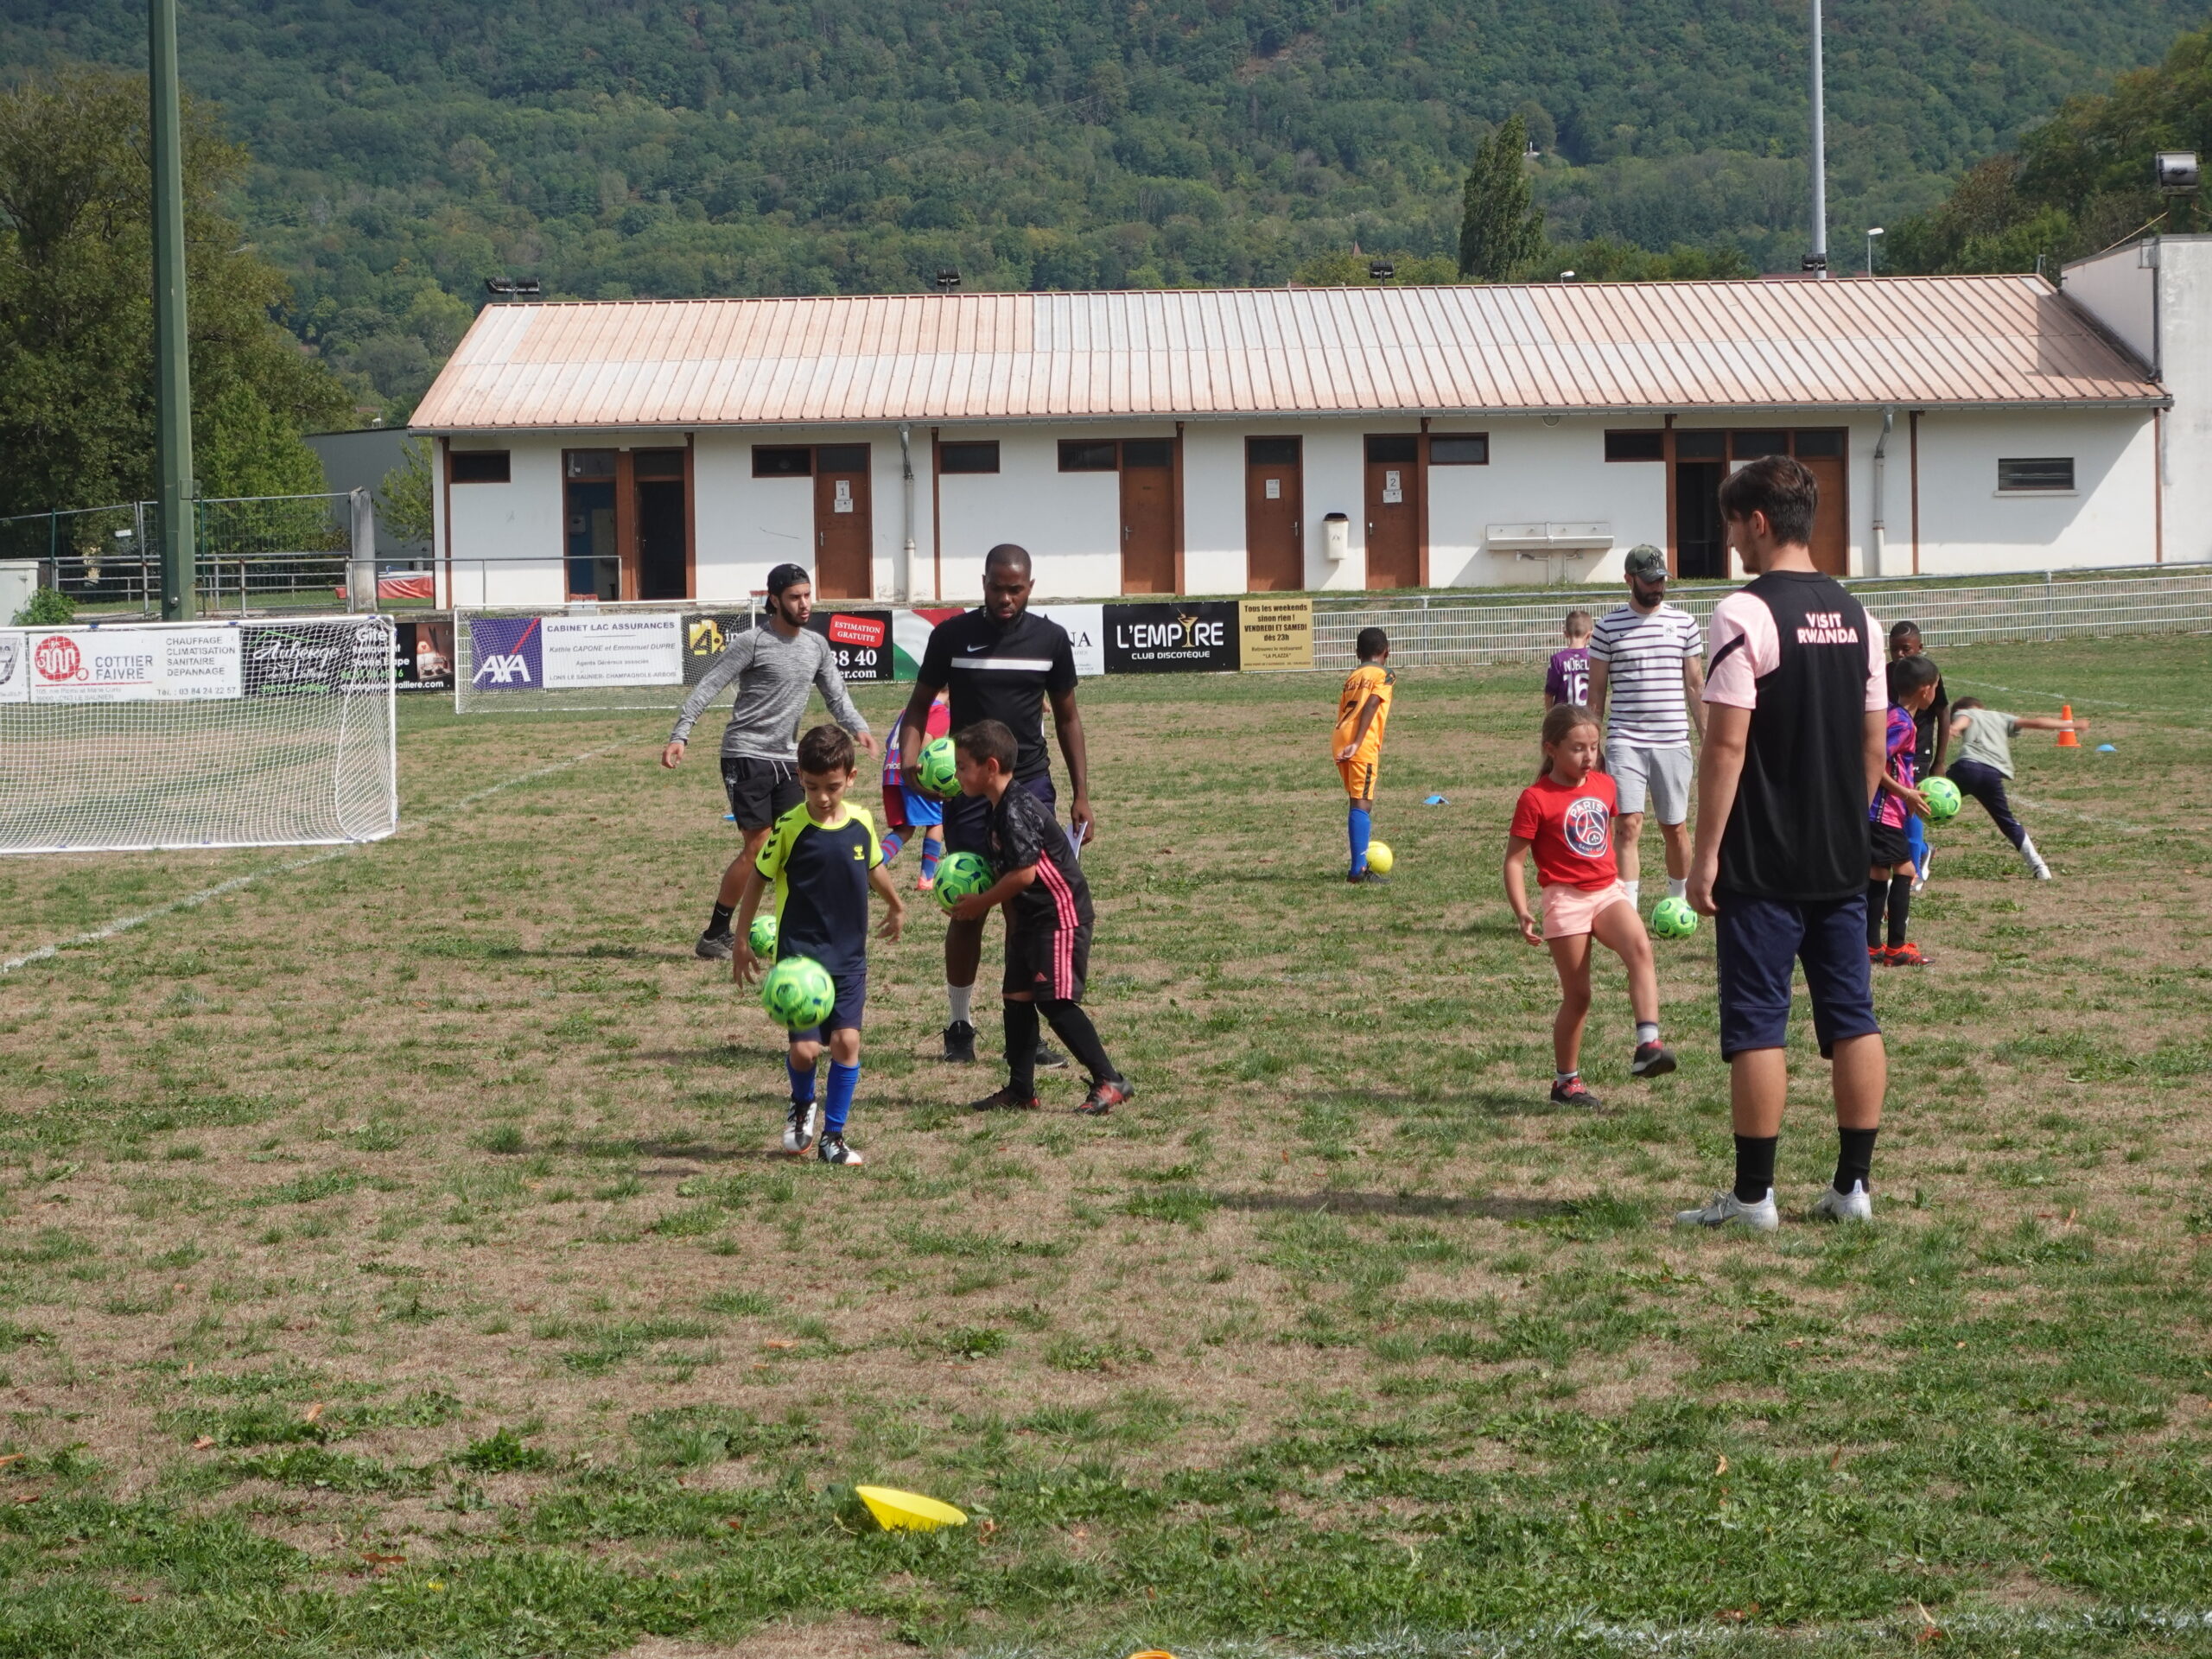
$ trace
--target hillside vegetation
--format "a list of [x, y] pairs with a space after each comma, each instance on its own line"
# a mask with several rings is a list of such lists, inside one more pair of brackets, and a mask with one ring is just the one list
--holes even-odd
[[[1805, 5], [1786, 0], [823, 0], [683, 4], [672, 0], [524, 0], [479, 8], [423, 0], [188, 0], [181, 17], [187, 80], [255, 158], [236, 206], [295, 289], [287, 322], [402, 414], [469, 320], [489, 272], [539, 275], [552, 294], [600, 296], [912, 289], [950, 265], [973, 288], [1281, 283], [1307, 259], [1349, 250], [1447, 256], [1457, 247], [1460, 180], [1483, 137], [1518, 111], [1541, 152], [1535, 186], [1553, 238], [1733, 250], [1755, 267], [1792, 266], [1805, 245]], [[2203, 0], [1834, 0], [1828, 10], [1833, 226], [1840, 261], [1856, 249], [1859, 227], [1936, 206], [1954, 176], [2110, 74], [2148, 62], [2206, 11]], [[33, 72], [64, 60], [143, 61], [143, 6], [122, 0], [0, 0], [0, 64]]]

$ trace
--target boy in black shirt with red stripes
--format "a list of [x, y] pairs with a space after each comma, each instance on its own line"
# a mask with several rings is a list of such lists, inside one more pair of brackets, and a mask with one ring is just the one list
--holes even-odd
[[987, 718], [955, 734], [957, 773], [963, 797], [989, 803], [987, 855], [999, 877], [988, 890], [962, 900], [950, 912], [956, 921], [980, 921], [995, 906], [1004, 906], [1008, 923], [1002, 990], [1008, 1085], [973, 1103], [976, 1110], [1036, 1109], [1035, 1073], [1040, 1015], [1092, 1076], [1092, 1088], [1078, 1111], [1101, 1116], [1134, 1096], [1133, 1087], [1113, 1065], [1081, 1004], [1095, 915], [1089, 888], [1071, 843], [1046, 803], [1027, 789], [1013, 786], [1020, 745], [1005, 723]]

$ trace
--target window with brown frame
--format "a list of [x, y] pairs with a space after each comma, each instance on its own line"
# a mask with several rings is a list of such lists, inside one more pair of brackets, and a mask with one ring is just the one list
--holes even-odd
[[508, 450], [464, 450], [448, 449], [448, 480], [453, 484], [506, 483], [511, 481], [511, 457]]

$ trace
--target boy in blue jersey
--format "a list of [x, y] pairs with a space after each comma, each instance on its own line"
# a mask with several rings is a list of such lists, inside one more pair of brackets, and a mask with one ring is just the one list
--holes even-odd
[[[798, 746], [797, 764], [806, 799], [779, 818], [745, 879], [734, 937], [733, 977], [741, 985], [749, 984], [762, 966], [748, 944], [751, 925], [772, 883], [779, 958], [810, 957], [827, 969], [836, 987], [836, 1002], [820, 1027], [790, 1032], [787, 1067], [791, 1093], [783, 1145], [785, 1152], [801, 1155], [814, 1145], [823, 1163], [859, 1166], [863, 1157], [846, 1142], [845, 1129], [860, 1077], [860, 1038], [865, 1001], [868, 893], [872, 888], [887, 906], [877, 935], [888, 943], [900, 937], [905, 906], [887, 874], [873, 821], [866, 811], [844, 798], [855, 777], [854, 740], [836, 725], [822, 725], [807, 731]], [[817, 1147], [816, 1140], [816, 1066], [825, 1046], [832, 1060]]]

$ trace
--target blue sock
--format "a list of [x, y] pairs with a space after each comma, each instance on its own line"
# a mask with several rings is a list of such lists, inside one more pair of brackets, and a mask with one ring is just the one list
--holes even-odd
[[830, 1078], [824, 1109], [823, 1133], [830, 1136], [842, 1135], [856, 1091], [861, 1072], [859, 1065], [848, 1066], [832, 1060], [830, 1070]]
[[895, 858], [902, 849], [903, 840], [899, 831], [891, 830], [880, 836], [880, 845], [883, 859], [887, 862]]
[[1369, 846], [1371, 834], [1371, 815], [1358, 804], [1354, 804], [1349, 809], [1348, 825], [1351, 855], [1351, 874], [1357, 875], [1366, 869]]
[[791, 1098], [797, 1103], [811, 1103], [816, 1096], [816, 1072], [812, 1065], [803, 1070], [792, 1063], [787, 1056], [786, 1066], [791, 1085]]
[[923, 879], [933, 879], [938, 865], [942, 850], [942, 842], [933, 839], [925, 839], [923, 844], [922, 860], [920, 872]]

